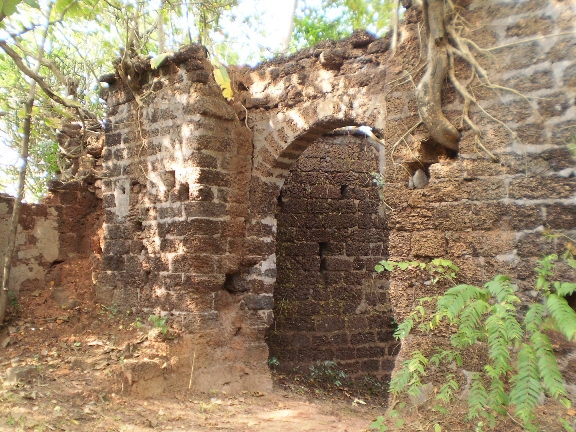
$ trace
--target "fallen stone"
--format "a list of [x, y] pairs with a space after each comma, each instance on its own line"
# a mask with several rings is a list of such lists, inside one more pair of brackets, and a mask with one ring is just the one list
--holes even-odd
[[78, 305], [78, 300], [72, 296], [68, 290], [64, 288], [56, 288], [52, 293], [52, 297], [57, 304], [64, 309], [72, 309]]
[[87, 361], [81, 358], [80, 358], [75, 357], [71, 358], [71, 368], [75, 369], [86, 370], [90, 369], [91, 367], [90, 363]]
[[426, 174], [422, 169], [418, 169], [415, 173], [412, 180], [413, 180], [413, 184], [415, 189], [420, 189], [425, 187], [429, 182], [429, 180]]
[[7, 369], [5, 383], [10, 384], [15, 384], [19, 382], [25, 382], [30, 381], [38, 377], [38, 369], [34, 366], [15, 366]]
[[341, 49], [333, 49], [331, 50], [327, 50], [322, 52], [319, 58], [320, 64], [325, 67], [330, 68], [337, 68], [341, 66], [344, 62], [345, 58], [345, 51]]
[[370, 44], [367, 49], [367, 54], [381, 53], [385, 52], [389, 49], [390, 45], [390, 40], [388, 39], [378, 39]]

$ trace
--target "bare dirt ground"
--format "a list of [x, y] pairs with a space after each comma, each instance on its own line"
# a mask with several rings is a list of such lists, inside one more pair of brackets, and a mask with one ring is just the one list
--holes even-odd
[[[161, 358], [160, 345], [153, 340], [159, 329], [131, 315], [96, 304], [90, 279], [90, 264], [80, 260], [62, 264], [54, 270], [55, 283], [45, 287], [26, 286], [11, 308], [9, 319], [0, 332], [0, 431], [125, 431], [174, 430], [199, 431], [368, 431], [373, 420], [385, 412], [386, 394], [380, 393], [375, 395], [342, 386], [328, 386], [312, 382], [304, 375], [293, 377], [275, 375], [276, 389], [269, 394], [247, 392], [237, 395], [217, 393], [170, 392], [158, 395], [133, 395], [125, 391], [121, 371], [125, 359]], [[435, 424], [441, 425], [441, 431], [475, 431], [476, 425], [465, 421], [467, 407], [462, 403], [453, 404], [445, 415], [434, 410], [432, 401], [425, 401], [399, 416], [405, 421], [401, 427], [387, 430], [416, 431], [437, 431]], [[538, 409], [539, 431], [563, 431], [557, 420], [560, 416], [574, 422], [576, 410], [567, 410], [551, 401]], [[524, 430], [515, 419], [511, 416], [494, 427], [496, 431], [516, 432]], [[394, 424], [397, 419], [389, 418], [388, 424]]]
[[120, 373], [123, 361], [128, 358], [159, 358], [158, 345], [147, 336], [154, 326], [128, 314], [96, 304], [92, 290], [89, 265], [82, 261], [63, 263], [55, 272], [56, 283], [45, 287], [26, 286], [12, 306], [8, 320], [0, 332], [0, 375], [3, 381], [0, 391], [0, 430], [42, 431], [61, 430], [125, 431], [170, 430], [204, 431], [211, 430], [234, 431], [368, 431], [371, 420], [383, 411], [382, 402], [352, 405], [355, 398], [342, 392], [336, 397], [319, 398], [317, 389], [312, 399], [309, 391], [290, 386], [288, 391], [279, 388], [270, 394], [248, 393], [233, 396], [215, 392], [208, 394], [185, 392], [136, 397], [124, 391]]

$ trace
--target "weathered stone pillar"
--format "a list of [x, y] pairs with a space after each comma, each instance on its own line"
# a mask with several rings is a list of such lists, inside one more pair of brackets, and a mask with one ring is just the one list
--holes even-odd
[[262, 336], [267, 325], [243, 298], [250, 286], [234, 287], [229, 282], [243, 267], [252, 263], [244, 253], [245, 221], [248, 210], [248, 197], [252, 147], [252, 132], [238, 118], [234, 109], [223, 97], [212, 77], [212, 67], [201, 46], [191, 46], [169, 59], [168, 64], [156, 72], [144, 67], [140, 76], [142, 89], [131, 90], [119, 80], [112, 84], [108, 101], [110, 108], [105, 154], [107, 177], [104, 183], [104, 205], [106, 213], [102, 270], [98, 277], [99, 294], [108, 301], [147, 314], [165, 315], [185, 335], [172, 351], [173, 371], [189, 374], [191, 361], [195, 359], [194, 389], [235, 391], [246, 388], [265, 390], [271, 388], [267, 365], [267, 349]]

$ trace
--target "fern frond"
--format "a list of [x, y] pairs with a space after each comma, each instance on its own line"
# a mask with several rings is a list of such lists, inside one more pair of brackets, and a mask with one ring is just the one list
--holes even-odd
[[461, 356], [460, 351], [454, 351], [449, 349], [445, 350], [441, 349], [442, 348], [437, 348], [437, 353], [432, 356], [429, 360], [429, 364], [430, 363], [434, 364], [437, 368], [443, 361], [445, 364], [449, 364], [456, 360], [457, 364]]
[[414, 325], [414, 320], [412, 319], [412, 315], [407, 318], [401, 323], [398, 326], [395, 332], [394, 333], [394, 337], [401, 340], [404, 339], [408, 336]]
[[510, 401], [509, 397], [505, 390], [504, 383], [499, 376], [495, 375], [491, 377], [489, 397], [489, 407], [494, 411], [501, 415], [505, 415], [506, 411], [504, 407], [509, 405]]
[[536, 285], [536, 289], [544, 293], [548, 294], [550, 284], [548, 280], [549, 277], [553, 276], [554, 273], [555, 261], [558, 260], [558, 256], [554, 254], [545, 256], [542, 260], [537, 261], [538, 265], [535, 269], [537, 276]]
[[407, 386], [409, 382], [411, 377], [411, 373], [408, 367], [409, 360], [404, 360], [400, 368], [392, 377], [390, 384], [390, 391], [393, 395], [397, 395], [404, 391]]
[[520, 302], [519, 298], [514, 294], [514, 291], [510, 282], [512, 280], [508, 277], [503, 275], [497, 275], [494, 279], [486, 283], [484, 286], [487, 289], [491, 296], [495, 297], [499, 303], [508, 302], [506, 303]]
[[573, 294], [576, 290], [576, 283], [568, 282], [556, 282], [554, 285], [556, 289], [556, 293], [560, 296], [564, 297]]
[[530, 305], [530, 306], [525, 316], [524, 321], [524, 325], [526, 329], [529, 333], [533, 333], [537, 331], [541, 328], [546, 311], [544, 306], [538, 303], [534, 303]]
[[481, 288], [470, 285], [462, 284], [451, 288], [442, 296], [438, 298], [436, 314], [441, 318], [446, 316], [452, 324], [464, 307], [472, 301], [479, 299], [487, 299], [486, 291]]
[[416, 396], [420, 394], [420, 389], [422, 386], [420, 377], [426, 375], [425, 368], [428, 364], [428, 360], [418, 349], [412, 353], [411, 358], [403, 361], [400, 369], [392, 378], [390, 384], [390, 391], [395, 395], [405, 392], [412, 396]]
[[454, 391], [457, 391], [459, 387], [457, 382], [454, 379], [454, 374], [447, 374], [446, 377], [446, 381], [440, 388], [436, 396], [436, 399], [440, 400], [446, 404], [450, 402], [454, 397]]
[[471, 346], [479, 340], [483, 341], [486, 336], [486, 330], [481, 320], [483, 315], [490, 311], [491, 307], [487, 302], [482, 299], [478, 299], [467, 305], [462, 312], [459, 319], [459, 331], [452, 336], [452, 342], [455, 346], [460, 347]]
[[560, 332], [564, 334], [569, 341], [576, 340], [576, 312], [570, 307], [565, 299], [555, 294], [549, 294], [546, 299], [546, 305], [557, 325]]
[[506, 304], [497, 304], [492, 307], [493, 314], [487, 318], [485, 323], [487, 332], [487, 341], [489, 349], [489, 356], [498, 374], [500, 375], [505, 373], [511, 369], [511, 360], [509, 350], [510, 345], [515, 345], [522, 339], [523, 335], [522, 329], [515, 317], [516, 310], [513, 306]]
[[469, 409], [468, 414], [468, 419], [471, 420], [480, 416], [484, 409], [487, 405], [488, 399], [488, 395], [483, 383], [482, 377], [480, 373], [474, 373], [471, 377], [470, 395], [468, 402]]
[[558, 366], [549, 338], [544, 334], [538, 331], [537, 331], [532, 334], [531, 339], [538, 361], [538, 365], [539, 373], [543, 386], [552, 397], [558, 399], [562, 396], [567, 396], [563, 378]]
[[509, 405], [509, 399], [508, 395], [505, 391], [504, 383], [499, 376], [503, 375], [503, 371], [487, 364], [484, 367], [486, 374], [490, 380], [489, 407], [500, 414], [504, 414], [506, 413], [503, 407]]
[[529, 429], [533, 429], [534, 411], [538, 403], [538, 399], [543, 390], [540, 380], [536, 353], [532, 347], [527, 344], [523, 344], [522, 348], [518, 354], [517, 369], [518, 373], [511, 379], [512, 387], [510, 394], [510, 401], [515, 407], [515, 411], [518, 416], [523, 422], [525, 428]]

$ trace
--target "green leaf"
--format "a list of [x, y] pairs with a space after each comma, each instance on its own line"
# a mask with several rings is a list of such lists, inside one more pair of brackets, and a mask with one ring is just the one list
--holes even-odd
[[557, 286], [557, 294], [561, 296], [567, 296], [573, 294], [576, 290], [576, 283], [566, 282], [562, 282], [564, 283], [559, 283], [558, 285], [554, 284]]
[[40, 7], [39, 3], [35, 0], [23, 0], [24, 2], [25, 3], [34, 8], [39, 9], [40, 9]]
[[17, 5], [22, 1], [20, 0], [4, 0], [2, 8], [4, 13], [7, 17], [15, 13]]
[[385, 267], [380, 264], [377, 264], [375, 267], [375, 271], [379, 273], [383, 272], [385, 269]]
[[61, 14], [65, 12], [67, 17], [74, 18], [87, 18], [90, 14], [92, 10], [90, 2], [85, 1], [81, 2], [76, 0], [56, 0], [53, 10], [56, 14]]
[[153, 70], [154, 69], [158, 69], [170, 55], [170, 53], [162, 53], [150, 59], [150, 64]]
[[440, 412], [442, 414], [447, 414], [448, 410], [440, 405], [438, 404], [437, 404], [433, 406], [433, 408], [434, 410]]
[[384, 265], [384, 266], [387, 271], [393, 271], [396, 264], [395, 262], [389, 261], [384, 261], [380, 263]]
[[387, 428], [384, 424], [385, 419], [384, 418], [383, 416], [378, 416], [375, 421], [371, 423], [370, 428], [373, 429], [377, 429], [380, 431], [385, 431], [388, 429]]
[[61, 119], [54, 117], [48, 117], [44, 119], [44, 122], [48, 127], [57, 129], [58, 128], [62, 127], [62, 123]]
[[398, 262], [398, 266], [401, 270], [405, 270], [409, 267], [409, 263], [407, 262], [400, 262], [399, 264]]
[[442, 430], [441, 426], [437, 423], [434, 426], [434, 432], [441, 432]]
[[539, 374], [536, 354], [533, 348], [524, 343], [522, 348], [518, 354], [517, 374], [511, 378], [512, 388], [510, 392], [511, 403], [515, 406], [515, 411], [518, 416], [523, 422], [525, 428], [530, 429], [533, 427], [533, 422], [535, 414], [535, 410], [542, 390]]
[[565, 259], [566, 264], [575, 269], [576, 269], [576, 259], [570, 257]]
[[399, 419], [395, 422], [395, 426], [398, 428], [402, 427], [404, 424], [405, 423], [405, 419], [399, 418], [401, 419]]
[[559, 296], [554, 294], [549, 294], [546, 299], [546, 305], [557, 325], [559, 329], [566, 337], [570, 341], [576, 340], [576, 313], [568, 304], [565, 298]]
[[563, 426], [566, 432], [574, 432], [574, 428], [564, 419], [559, 419], [560, 424]]
[[544, 334], [538, 331], [537, 331], [532, 334], [531, 340], [538, 358], [538, 366], [541, 380], [544, 387], [551, 396], [559, 400], [561, 396], [566, 396], [567, 394], [564, 384], [562, 375], [559, 369], [553, 349], [548, 337]]

